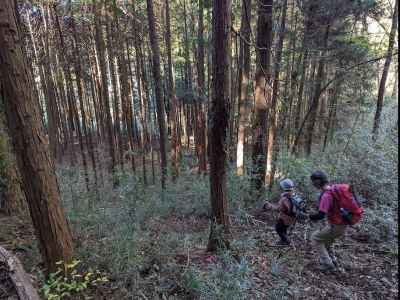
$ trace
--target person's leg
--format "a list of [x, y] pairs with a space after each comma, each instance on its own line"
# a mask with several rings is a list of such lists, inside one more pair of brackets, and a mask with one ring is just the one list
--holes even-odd
[[327, 249], [327, 244], [328, 246], [331, 242], [331, 233], [330, 226], [326, 226], [320, 230], [315, 231], [312, 235], [311, 239], [314, 246], [319, 256], [319, 260], [321, 265], [325, 266], [329, 269], [330, 268], [334, 268], [334, 266]]
[[275, 226], [276, 231], [280, 238], [282, 243], [287, 244], [289, 244], [289, 241], [287, 237], [287, 233], [288, 225], [287, 227], [281, 219], [278, 219], [278, 220]]
[[331, 228], [331, 238], [326, 244], [326, 248], [330, 258], [331, 258], [332, 263], [336, 266], [338, 266], [337, 258], [335, 256], [332, 248], [334, 241], [343, 236], [344, 236], [347, 226], [345, 225], [333, 225], [332, 223]]

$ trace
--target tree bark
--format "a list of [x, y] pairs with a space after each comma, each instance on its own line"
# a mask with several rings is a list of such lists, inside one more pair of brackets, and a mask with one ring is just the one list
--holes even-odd
[[180, 161], [180, 147], [178, 142], [177, 117], [177, 100], [175, 87], [175, 83], [173, 71], [172, 53], [171, 44], [170, 11], [169, 4], [169, 0], [165, 0], [166, 8], [166, 38], [165, 36], [166, 43], [168, 62], [168, 86], [169, 96], [171, 103], [170, 115], [171, 133], [171, 152], [172, 170], [171, 174], [173, 183], [179, 175]]
[[164, 101], [162, 96], [161, 83], [160, 56], [160, 51], [158, 37], [156, 30], [155, 23], [155, 18], [153, 8], [153, 0], [147, 0], [147, 12], [148, 16], [149, 28], [150, 41], [152, 50], [153, 58], [152, 64], [153, 70], [153, 75], [155, 90], [156, 101], [157, 115], [157, 122], [158, 120], [160, 139], [159, 137], [161, 160], [161, 186], [164, 190], [166, 186], [167, 171], [166, 148], [166, 140], [165, 121], [164, 117], [165, 111]]
[[253, 169], [252, 180], [253, 188], [256, 198], [260, 197], [264, 189], [264, 185], [266, 172], [266, 159], [267, 147], [266, 143], [268, 112], [271, 102], [271, 95], [272, 91], [271, 84], [271, 61], [272, 29], [273, 23], [272, 12], [273, 0], [260, 0], [258, 10], [256, 52], [257, 66], [255, 88], [255, 112], [253, 130], [253, 138], [254, 140], [252, 158], [253, 162]]
[[242, 2], [241, 23], [241, 28], [240, 33], [241, 37], [240, 41], [239, 68], [239, 83], [238, 87], [239, 91], [238, 94], [240, 98], [239, 101], [239, 123], [237, 147], [237, 159], [236, 163], [237, 167], [237, 175], [241, 176], [244, 172], [244, 159], [246, 131], [248, 130], [249, 122], [249, 117], [251, 106], [251, 100], [248, 96], [248, 91], [250, 72], [250, 48], [251, 26], [251, 8], [252, 0], [245, 0]]
[[205, 173], [207, 171], [206, 152], [206, 131], [204, 111], [203, 99], [205, 99], [205, 71], [204, 67], [205, 63], [204, 36], [204, 0], [199, 0], [199, 13], [198, 40], [198, 60], [197, 64], [198, 80], [198, 86], [200, 99], [196, 102], [197, 108], [197, 112], [196, 116], [197, 120], [197, 148], [199, 164], [199, 174]]
[[329, 35], [330, 25], [327, 24], [324, 38], [323, 45], [324, 50], [321, 51], [316, 78], [316, 80], [313, 97], [310, 105], [309, 122], [307, 128], [306, 138], [305, 145], [306, 154], [307, 156], [311, 154], [315, 128], [315, 125], [318, 111], [320, 96], [321, 98], [321, 90], [322, 84], [325, 79], [325, 66], [326, 60], [325, 56], [327, 52], [327, 44]]
[[226, 170], [227, 154], [227, 134], [229, 118], [229, 112], [228, 107], [230, 90], [229, 79], [230, 66], [229, 61], [230, 50], [229, 44], [231, 25], [231, 0], [213, 1], [213, 41], [214, 45], [213, 58], [213, 69], [212, 98], [210, 114], [209, 142], [210, 152], [210, 196], [212, 211], [211, 227], [207, 251], [215, 251], [219, 248], [230, 247], [226, 235], [229, 231], [229, 223], [227, 213], [227, 174]]
[[3, 89], [3, 95], [7, 120], [17, 158], [18, 166], [22, 173], [22, 180], [33, 223], [45, 264], [48, 271], [52, 272], [56, 270], [56, 262], [61, 261], [68, 262], [72, 259], [73, 251], [71, 233], [61, 205], [61, 200], [54, 168], [54, 162], [50, 155], [39, 112], [33, 94], [32, 77], [22, 50], [21, 37], [16, 16], [17, 12], [14, 1], [10, 0], [0, 1], [0, 17], [3, 25], [0, 29], [0, 44], [4, 46], [0, 48], [0, 76]]
[[108, 76], [106, 68], [105, 49], [105, 45], [103, 35], [103, 31], [101, 27], [100, 18], [104, 9], [103, 4], [99, 8], [97, 4], [93, 4], [95, 5], [95, 38], [101, 72], [101, 95], [100, 100], [103, 104], [104, 111], [106, 118], [106, 126], [105, 127], [107, 132], [108, 144], [108, 149], [111, 160], [109, 167], [110, 172], [113, 178], [113, 185], [114, 187], [118, 185], [118, 181], [116, 177], [116, 158], [115, 143], [112, 120], [110, 109], [110, 101], [108, 89]]
[[270, 124], [269, 129], [270, 135], [269, 139], [270, 145], [268, 146], [267, 161], [267, 183], [270, 191], [272, 188], [276, 169], [276, 165], [277, 153], [279, 150], [279, 146], [277, 143], [276, 131], [277, 129], [277, 103], [280, 85], [279, 78], [281, 64], [283, 43], [285, 38], [286, 24], [287, 0], [284, 0], [282, 4], [282, 12], [280, 28], [279, 36], [278, 41], [276, 58], [274, 70], [274, 79], [272, 96], [271, 105]]
[[386, 82], [392, 58], [393, 52], [393, 46], [394, 46], [398, 20], [398, 0], [395, 0], [395, 4], [394, 11], [392, 19], [392, 25], [389, 37], [389, 41], [386, 60], [385, 62], [383, 71], [379, 86], [378, 96], [376, 110], [374, 120], [373, 130], [372, 131], [374, 139], [377, 139], [378, 134], [383, 106]]
[[[18, 258], [10, 253], [4, 248], [0, 247], [0, 261], [8, 266], [9, 274], [17, 293], [19, 300], [41, 300], [37, 292], [34, 288], [31, 282], [30, 276], [25, 272], [21, 263]], [[10, 297], [9, 299], [14, 299]]]
[[[25, 197], [22, 189], [21, 182], [12, 149], [7, 131], [4, 125], [4, 116], [1, 116], [0, 125], [0, 162], [1, 166], [0, 171], [1, 180], [0, 183], [0, 209], [8, 215], [13, 215], [18, 214], [24, 211], [26, 207]], [[0, 97], [0, 98], [1, 104], [5, 100]]]

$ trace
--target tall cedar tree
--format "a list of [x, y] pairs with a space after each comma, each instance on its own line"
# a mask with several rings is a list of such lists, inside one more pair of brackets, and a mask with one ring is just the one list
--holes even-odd
[[267, 147], [266, 142], [268, 111], [271, 101], [272, 92], [271, 83], [271, 59], [272, 29], [273, 23], [272, 12], [273, 0], [260, 0], [258, 8], [257, 33], [256, 44], [257, 49], [256, 54], [256, 60], [257, 64], [256, 69], [255, 96], [255, 110], [253, 136], [254, 140], [252, 157], [253, 161], [253, 172], [252, 177], [253, 187], [256, 197], [260, 196], [263, 190], [266, 172], [266, 153]]
[[41, 252], [48, 271], [56, 271], [56, 262], [62, 260], [69, 263], [73, 254], [72, 237], [61, 203], [60, 195], [54, 169], [54, 163], [49, 151], [40, 116], [37, 99], [34, 98], [32, 75], [25, 58], [22, 43], [23, 39], [19, 29], [17, 13], [14, 0], [2, 0], [0, 4], [0, 17], [2, 24], [0, 32], [0, 75], [5, 109], [9, 128], [17, 158], [18, 166], [22, 174], [22, 182], [36, 234], [39, 242]]
[[161, 79], [160, 58], [160, 51], [158, 37], [156, 30], [154, 13], [152, 0], [147, 0], [147, 10], [149, 26], [149, 33], [152, 53], [153, 55], [153, 59], [152, 63], [154, 84], [156, 100], [157, 118], [159, 129], [160, 138], [159, 139], [160, 146], [161, 164], [161, 185], [164, 190], [165, 188], [167, 174], [166, 141], [165, 118], [164, 120], [165, 110], [164, 101], [162, 93]]
[[[271, 108], [269, 133], [270, 133], [268, 150], [267, 157], [267, 171], [268, 185], [270, 191], [273, 185], [276, 169], [276, 162], [279, 146], [277, 136], [277, 121], [278, 123], [277, 109], [280, 84], [279, 76], [281, 68], [282, 52], [285, 35], [286, 27], [287, 0], [284, 0], [282, 6], [282, 12], [280, 28], [278, 39], [277, 51], [274, 69], [274, 80], [273, 87]], [[280, 120], [281, 122], [284, 120]]]
[[241, 65], [239, 68], [239, 83], [238, 87], [239, 91], [238, 93], [239, 97], [239, 123], [237, 149], [237, 173], [239, 176], [244, 174], [244, 148], [246, 135], [246, 131], [248, 127], [251, 102], [248, 96], [248, 90], [250, 71], [250, 48], [251, 26], [251, 0], [245, 0], [242, 2], [241, 31], [239, 62]]
[[165, 36], [167, 52], [168, 60], [168, 86], [169, 96], [171, 103], [170, 117], [171, 127], [171, 149], [172, 171], [172, 180], [174, 181], [179, 175], [179, 166], [180, 150], [180, 146], [178, 140], [177, 100], [175, 88], [175, 84], [173, 70], [172, 54], [171, 43], [171, 36], [170, 15], [169, 0], [165, 0], [166, 8], [166, 31]]
[[229, 109], [228, 107], [230, 90], [229, 79], [230, 66], [229, 61], [230, 50], [231, 8], [231, 0], [220, 0], [213, 2], [213, 42], [214, 46], [213, 53], [213, 63], [212, 98], [210, 112], [209, 142], [210, 152], [210, 195], [212, 210], [211, 228], [208, 246], [208, 251], [215, 251], [219, 248], [229, 246], [226, 236], [229, 230], [229, 226], [227, 214], [227, 174], [226, 170], [227, 154], [227, 133], [229, 117]]
[[204, 0], [199, 0], [199, 14], [198, 39], [198, 47], [197, 68], [198, 74], [197, 78], [200, 97], [200, 101], [196, 103], [197, 109], [197, 139], [196, 137], [197, 144], [197, 148], [199, 163], [199, 174], [206, 172], [207, 168], [206, 157], [206, 135], [205, 137], [206, 129], [204, 111], [204, 109], [202, 101], [205, 97], [205, 71], [204, 67], [205, 61], [204, 36]]

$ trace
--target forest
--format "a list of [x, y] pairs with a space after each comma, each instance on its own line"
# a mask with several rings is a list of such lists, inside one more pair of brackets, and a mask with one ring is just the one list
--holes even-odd
[[0, 0], [0, 299], [36, 300], [41, 299], [214, 299], [218, 300], [261, 299], [398, 299], [398, 0], [13, 0]]

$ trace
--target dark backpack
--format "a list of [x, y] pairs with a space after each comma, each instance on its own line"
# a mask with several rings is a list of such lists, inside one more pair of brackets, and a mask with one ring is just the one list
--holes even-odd
[[303, 220], [307, 218], [306, 209], [306, 203], [303, 198], [299, 195], [295, 193], [295, 194], [291, 196], [287, 195], [287, 199], [290, 201], [291, 205], [290, 215], [293, 217], [294, 217], [299, 220]]

